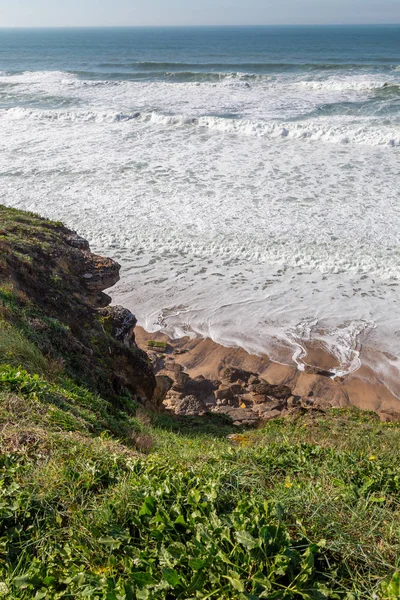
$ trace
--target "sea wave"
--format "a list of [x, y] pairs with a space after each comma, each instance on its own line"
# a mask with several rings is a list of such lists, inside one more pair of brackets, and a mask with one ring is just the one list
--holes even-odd
[[217, 62], [213, 63], [165, 62], [148, 61], [144, 62], [108, 62], [98, 64], [99, 68], [148, 70], [153, 71], [165, 70], [182, 71], [194, 70], [198, 72], [213, 70], [220, 70], [221, 72], [234, 71], [275, 72], [289, 70], [312, 71], [339, 70], [359, 70], [376, 69], [376, 68], [388, 70], [396, 69], [399, 60], [395, 58], [391, 61], [382, 61], [383, 64], [379, 64], [381, 61], [366, 63], [347, 63], [329, 62], [319, 63], [283, 62], [253, 62], [233, 63]]
[[173, 82], [185, 84], [232, 83], [244, 84], [249, 86], [255, 83], [268, 84], [286, 87], [281, 93], [288, 93], [288, 88], [310, 92], [344, 92], [358, 92], [365, 93], [374, 92], [390, 95], [399, 95], [400, 89], [400, 82], [397, 74], [389, 75], [381, 72], [360, 74], [348, 73], [325, 76], [321, 75], [281, 74], [281, 76], [264, 73], [252, 72], [251, 67], [255, 65], [228, 65], [232, 70], [189, 70], [193, 65], [185, 65], [186, 69], [176, 71], [166, 68], [168, 63], [156, 63], [163, 67], [151, 72], [140, 70], [128, 73], [117, 71], [98, 72], [92, 71], [26, 71], [18, 73], [0, 72], [0, 86], [26, 85], [47, 88], [53, 84], [67, 88], [123, 86], [132, 81], [142, 82], [147, 85], [156, 85], [163, 82]]
[[183, 114], [169, 115], [153, 111], [147, 112], [134, 111], [130, 112], [71, 110], [44, 110], [19, 107], [0, 110], [0, 119], [23, 120], [27, 119], [49, 121], [73, 122], [120, 123], [134, 121], [167, 127], [189, 127], [232, 135], [260, 137], [274, 139], [284, 138], [289, 139], [319, 141], [340, 144], [356, 144], [363, 145], [400, 147], [400, 126], [395, 124], [391, 126], [374, 123], [366, 119], [350, 123], [325, 119], [304, 121], [286, 122], [243, 119], [237, 118], [227, 118], [216, 116], [205, 116], [197, 117]]
[[[395, 76], [400, 68], [398, 63], [391, 65], [370, 65], [346, 63], [338, 64], [256, 63], [210, 63], [206, 64], [158, 62], [150, 63], [145, 62], [125, 63], [102, 63], [98, 68], [90, 70], [58, 71], [0, 71], [0, 82], [8, 84], [14, 83], [33, 84], [56, 82], [72, 85], [76, 82], [97, 85], [110, 85], [116, 82], [135, 81], [165, 81], [185, 83], [215, 83], [234, 80], [266, 82], [277, 77], [305, 78], [298, 82], [298, 86], [315, 91], [325, 90], [338, 91], [352, 89], [361, 91], [366, 89], [382, 87], [386, 83], [390, 84], [390, 78]], [[313, 75], [317, 78], [309, 80]]]
[[162, 81], [184, 83], [198, 82], [199, 83], [215, 83], [232, 80], [247, 81], [267, 81], [271, 79], [271, 75], [250, 73], [238, 71], [231, 71], [227, 72], [215, 71], [174, 71], [160, 70], [151, 72], [145, 71], [137, 71], [128, 73], [119, 71], [113, 72], [109, 71], [100, 73], [96, 72], [78, 72], [74, 73], [79, 81], [87, 85], [115, 85], [119, 82], [132, 81], [150, 81], [155, 82]]
[[301, 88], [314, 91], [326, 91], [341, 92], [345, 91], [380, 92], [399, 95], [400, 91], [400, 82], [394, 81], [382, 81], [382, 79], [360, 79], [347, 77], [342, 79], [334, 78], [323, 80], [301, 81], [297, 82], [296, 85]]

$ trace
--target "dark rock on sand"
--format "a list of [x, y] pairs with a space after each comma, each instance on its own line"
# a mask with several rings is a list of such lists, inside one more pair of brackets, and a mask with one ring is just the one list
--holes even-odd
[[175, 413], [178, 415], [194, 416], [195, 415], [202, 415], [207, 411], [207, 407], [205, 403], [200, 399], [192, 395], [183, 397], [176, 402], [175, 407]]
[[324, 369], [320, 369], [320, 368], [308, 365], [304, 365], [304, 372], [308, 374], [321, 375], [319, 376], [330, 377], [328, 378], [334, 377], [335, 373], [332, 372]]
[[285, 399], [289, 398], [292, 394], [291, 390], [288, 386], [282, 385], [272, 385], [265, 381], [266, 380], [260, 379], [261, 382], [255, 385], [253, 385], [252, 390], [256, 395], [268, 397], [272, 397], [276, 398]]

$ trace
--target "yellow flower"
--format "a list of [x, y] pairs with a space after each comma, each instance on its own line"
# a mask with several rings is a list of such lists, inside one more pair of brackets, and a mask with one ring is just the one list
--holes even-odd
[[369, 462], [370, 461], [376, 460], [376, 456], [375, 455], [371, 455], [369, 458]]
[[107, 575], [110, 573], [111, 569], [111, 567], [107, 566], [103, 567], [98, 567], [93, 569], [93, 572], [98, 575], [107, 574]]
[[285, 485], [285, 487], [291, 489], [289, 488], [293, 487], [293, 483], [291, 482], [286, 482]]

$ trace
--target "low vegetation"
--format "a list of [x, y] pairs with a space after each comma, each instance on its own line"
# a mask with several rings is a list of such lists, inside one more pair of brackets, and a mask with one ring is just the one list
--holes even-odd
[[376, 415], [352, 409], [314, 412], [272, 421], [259, 430], [237, 431], [226, 416], [179, 417], [152, 414], [139, 407], [126, 390], [112, 397], [101, 393], [108, 386], [102, 381], [98, 390], [64, 349], [65, 324], [39, 311], [9, 280], [1, 279], [0, 295], [0, 596], [8, 599], [189, 600], [273, 599], [310, 600], [395, 600], [400, 598], [400, 424], [381, 423]]
[[149, 340], [147, 343], [148, 347], [151, 348], [155, 348], [165, 350], [167, 350], [168, 346], [169, 345], [165, 342], [152, 340]]

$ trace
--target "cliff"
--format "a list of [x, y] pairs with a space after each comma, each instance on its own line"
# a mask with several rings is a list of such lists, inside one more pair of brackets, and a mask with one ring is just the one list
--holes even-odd
[[[42, 355], [42, 370], [58, 377], [67, 377], [114, 403], [120, 402], [121, 396], [128, 395], [136, 402], [151, 406], [156, 383], [154, 375], [146, 354], [137, 347], [134, 336], [135, 317], [123, 307], [110, 307], [110, 298], [102, 291], [112, 286], [119, 280], [120, 266], [113, 260], [94, 255], [85, 240], [59, 223], [51, 222], [34, 215], [0, 206], [0, 327], [4, 334], [16, 331], [20, 346], [22, 339], [36, 347]], [[2, 349], [12, 355], [17, 350], [10, 347]]]
[[[166, 352], [153, 352], [152, 358], [161, 378], [155, 378], [148, 355], [137, 347], [134, 334], [135, 317], [124, 308], [110, 306], [105, 290], [119, 279], [119, 264], [91, 253], [85, 241], [58, 223], [0, 206], [0, 598], [23, 600], [151, 600], [259, 600], [266, 598], [288, 600], [397, 600], [400, 596], [400, 495], [400, 423], [380, 421], [376, 414], [349, 408], [332, 409], [308, 398], [297, 407], [289, 387], [272, 385], [237, 366], [226, 365], [219, 381], [207, 380], [196, 372], [189, 375], [177, 361], [188, 361], [187, 348], [171, 348]], [[236, 406], [239, 401], [262, 409], [263, 425], [247, 431], [232, 425], [232, 421], [254, 424], [248, 407]], [[176, 413], [160, 412], [161, 400], [172, 383], [168, 401]], [[205, 412], [214, 401], [216, 412]]]

